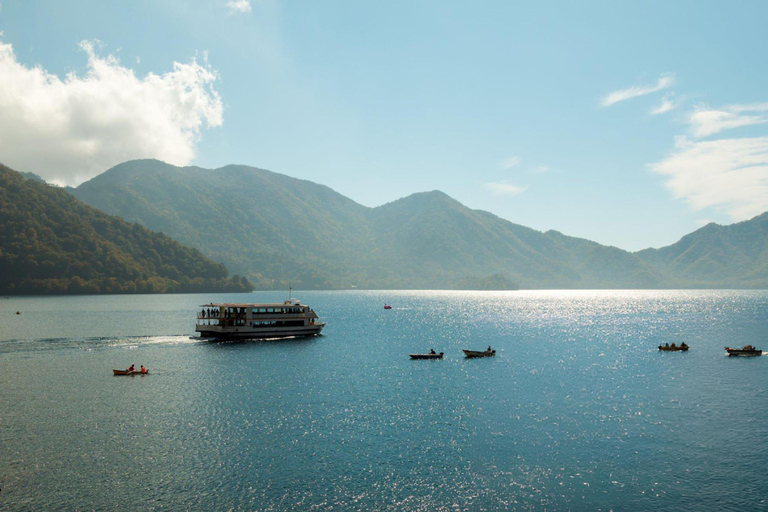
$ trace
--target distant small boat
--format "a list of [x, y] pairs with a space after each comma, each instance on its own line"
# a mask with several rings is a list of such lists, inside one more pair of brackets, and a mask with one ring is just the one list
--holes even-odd
[[471, 350], [463, 349], [464, 354], [467, 358], [488, 357], [494, 357], [496, 353], [496, 350], [475, 351]]
[[438, 353], [416, 354], [409, 354], [409, 356], [413, 359], [442, 359], [444, 354], [445, 353], [442, 352]]
[[758, 356], [762, 355], [763, 351], [759, 349], [757, 349], [751, 345], [746, 345], [742, 348], [736, 348], [724, 347], [729, 356]]
[[664, 346], [660, 345], [658, 346], [658, 350], [663, 351], [686, 351], [690, 348], [689, 347], [684, 341], [682, 344], [678, 346], [673, 343], [672, 345], [666, 344]]
[[384, 307], [385, 311], [386, 310], [392, 309], [392, 306], [390, 305], [385, 304]]
[[146, 371], [147, 372], [123, 370], [113, 369], [113, 374], [116, 375], [146, 375], [150, 372]]

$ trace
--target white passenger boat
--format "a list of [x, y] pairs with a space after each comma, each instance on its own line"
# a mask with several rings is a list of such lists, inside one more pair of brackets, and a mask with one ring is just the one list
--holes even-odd
[[326, 323], [317, 321], [319, 316], [308, 306], [297, 300], [288, 300], [282, 303], [212, 303], [202, 305], [203, 310], [198, 312], [196, 330], [202, 337], [220, 339], [255, 339], [297, 337], [319, 335]]

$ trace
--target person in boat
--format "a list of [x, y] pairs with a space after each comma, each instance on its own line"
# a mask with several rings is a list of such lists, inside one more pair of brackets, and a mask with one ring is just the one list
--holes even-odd
[[492, 352], [491, 346], [489, 345], [488, 349], [487, 347], [487, 352]]
[[669, 348], [669, 343], [667, 343], [669, 342], [665, 343], [665, 348]]
[[133, 363], [128, 369], [128, 370], [126, 371], [131, 372], [135, 371], [135, 366]]
[[140, 370], [142, 374], [144, 374], [148, 373], [148, 370], [142, 365], [141, 364]]
[[674, 348], [676, 347], [675, 343], [672, 343], [671, 347]]
[[436, 353], [434, 349], [431, 349], [430, 352], [430, 354], [435, 355], [433, 354], [437, 354]]

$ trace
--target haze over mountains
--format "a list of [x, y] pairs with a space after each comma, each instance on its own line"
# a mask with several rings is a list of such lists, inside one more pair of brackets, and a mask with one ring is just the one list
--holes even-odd
[[552, 231], [540, 232], [467, 207], [438, 191], [415, 194], [373, 209], [363, 206], [322, 185], [251, 167], [234, 165], [212, 170], [195, 167], [180, 168], [155, 160], [140, 160], [123, 163], [70, 191], [80, 200], [100, 210], [163, 233], [248, 277], [259, 288], [284, 288], [290, 280], [296, 288], [314, 289], [363, 288], [421, 289], [600, 288], [768, 288], [768, 213], [731, 226], [707, 225], [670, 246], [632, 253]]

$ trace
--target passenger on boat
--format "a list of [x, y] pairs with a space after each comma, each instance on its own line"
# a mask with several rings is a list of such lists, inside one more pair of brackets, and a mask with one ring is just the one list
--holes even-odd
[[135, 371], [135, 366], [133, 363], [128, 369], [127, 371], [131, 372]]
[[492, 350], [490, 344], [487, 350], [487, 352], [491, 352]]
[[148, 373], [148, 370], [142, 365], [141, 364], [140, 370], [142, 374], [144, 374]]
[[432, 349], [430, 350], [430, 354], [434, 354], [432, 355], [436, 354], [435, 350], [433, 349]]
[[665, 343], [665, 348], [669, 348], [669, 343], [667, 343], [669, 342]]

